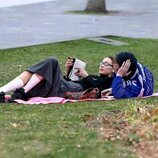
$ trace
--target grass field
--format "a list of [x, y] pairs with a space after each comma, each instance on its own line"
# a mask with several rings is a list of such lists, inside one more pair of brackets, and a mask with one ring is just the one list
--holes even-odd
[[[82, 102], [78, 103], [67, 103], [63, 105], [59, 104], [39, 105], [2, 104], [0, 106], [0, 158], [51, 158], [135, 158], [144, 153], [139, 153], [135, 148], [133, 144], [137, 145], [142, 141], [151, 141], [156, 140], [157, 145], [158, 141], [155, 137], [155, 131], [158, 132], [158, 128], [156, 125], [158, 122], [158, 98], [151, 98], [149, 99], [129, 99], [113, 101]], [[114, 55], [118, 52], [124, 50], [132, 51], [141, 63], [150, 68], [154, 75], [155, 81], [155, 93], [158, 89], [158, 68], [157, 64], [158, 60], [158, 40], [148, 39], [134, 39], [119, 37], [110, 37], [114, 39], [129, 43], [129, 45], [119, 46], [107, 45], [89, 41], [84, 39], [73, 41], [35, 46], [4, 50], [0, 50], [0, 87], [15, 77], [28, 67], [50, 56], [55, 56], [60, 62], [63, 73], [65, 62], [68, 56], [77, 57], [87, 62], [87, 71], [91, 74], [97, 74], [99, 63], [105, 56]], [[114, 117], [119, 113], [126, 123], [131, 130], [125, 131], [123, 136], [118, 133], [118, 135], [111, 137], [105, 126], [105, 116], [103, 121], [98, 121], [99, 116], [103, 115], [113, 119], [111, 115], [107, 114], [111, 111]], [[145, 128], [144, 136], [140, 135], [138, 131], [133, 131], [134, 128], [139, 126], [143, 120], [149, 128]], [[113, 129], [112, 135], [116, 134], [118, 130]], [[126, 129], [121, 126], [121, 129]], [[108, 133], [107, 137], [104, 136]]]

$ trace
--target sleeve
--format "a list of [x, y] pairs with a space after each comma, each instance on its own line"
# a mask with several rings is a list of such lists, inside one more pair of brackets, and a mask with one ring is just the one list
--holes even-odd
[[71, 81], [71, 79], [66, 76], [63, 76], [63, 78], [67, 81]]
[[142, 88], [139, 82], [138, 83], [138, 79], [137, 81], [133, 83], [131, 82], [127, 85], [125, 87], [124, 83], [125, 85], [123, 78], [119, 76], [116, 76], [113, 81], [112, 86], [112, 92], [114, 96], [116, 99], [127, 98], [137, 97], [139, 95]]
[[90, 87], [94, 87], [94, 88], [98, 86], [98, 82], [95, 82], [98, 80], [95, 76], [89, 75], [88, 76], [82, 79], [82, 83], [85, 87], [89, 88]]

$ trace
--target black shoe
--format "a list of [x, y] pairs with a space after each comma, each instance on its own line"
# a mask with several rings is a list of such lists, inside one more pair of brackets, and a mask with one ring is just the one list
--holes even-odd
[[11, 96], [11, 97], [8, 102], [16, 102], [13, 100], [17, 99], [21, 99], [25, 101], [29, 100], [28, 99], [28, 97], [27, 93], [25, 93], [23, 88], [18, 88], [20, 89], [16, 89], [12, 95]]
[[5, 93], [4, 92], [0, 92], [0, 103], [5, 103]]

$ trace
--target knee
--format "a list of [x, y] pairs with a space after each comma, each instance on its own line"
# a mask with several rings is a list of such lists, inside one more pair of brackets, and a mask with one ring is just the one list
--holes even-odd
[[46, 59], [48, 62], [58, 62], [58, 60], [57, 59], [53, 57], [50, 57]]
[[28, 71], [25, 71], [18, 76], [24, 83], [24, 86], [28, 81], [32, 76], [34, 74]]
[[38, 77], [38, 78], [41, 82], [44, 78], [44, 77], [36, 73], [35, 72], [35, 76]]
[[52, 57], [48, 57], [50, 58], [46, 59], [46, 62], [52, 64], [52, 63], [56, 65], [57, 63], [58, 65], [58, 60]]

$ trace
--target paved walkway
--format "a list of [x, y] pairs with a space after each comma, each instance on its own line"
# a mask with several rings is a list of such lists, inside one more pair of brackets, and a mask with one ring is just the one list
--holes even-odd
[[157, 32], [158, 24], [158, 0], [131, 0], [107, 0], [107, 9], [120, 12], [118, 14], [100, 15], [88, 15], [70, 14], [66, 14], [65, 11], [72, 10], [83, 10], [86, 5], [86, 0], [56, 0], [52, 1], [21, 6], [9, 7], [0, 8], [0, 49], [12, 48], [17, 47], [33, 45], [56, 42], [77, 39], [85, 37], [90, 37], [104, 35], [111, 35], [131, 37], [138, 38], [149, 38], [158, 39], [158, 30]]
[[30, 4], [42, 2], [55, 1], [57, 0], [0, 0], [0, 8], [5, 7], [17, 6], [22, 5]]

